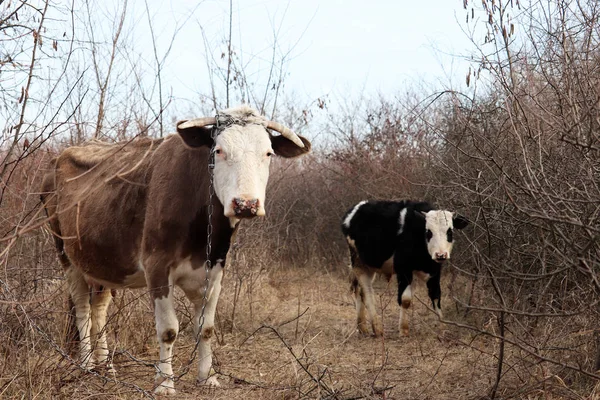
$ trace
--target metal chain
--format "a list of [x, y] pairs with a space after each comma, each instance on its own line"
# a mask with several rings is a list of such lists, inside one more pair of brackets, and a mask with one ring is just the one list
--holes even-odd
[[205, 274], [205, 283], [202, 304], [201, 314], [199, 320], [198, 329], [196, 333], [196, 342], [187, 364], [180, 375], [175, 378], [176, 381], [187, 373], [191, 364], [195, 359], [202, 332], [203, 325], [205, 321], [205, 312], [208, 290], [210, 282], [209, 277], [209, 272], [212, 268], [212, 262], [210, 258], [212, 251], [212, 241], [213, 227], [212, 223], [213, 209], [213, 199], [215, 194], [214, 185], [215, 150], [216, 142], [216, 138], [220, 132], [220, 116], [217, 111], [216, 118], [216, 122], [211, 131], [211, 138], [213, 142], [210, 150], [208, 164], [209, 186], [209, 195], [207, 209], [207, 236], [206, 251]]
[[200, 335], [203, 326], [205, 309], [207, 301], [207, 293], [209, 285], [209, 272], [212, 268], [212, 262], [210, 258], [212, 251], [212, 240], [213, 228], [212, 224], [213, 208], [213, 199], [215, 194], [214, 185], [215, 150], [216, 142], [216, 136], [218, 135], [220, 127], [218, 111], [217, 113], [215, 126], [211, 129], [211, 138], [213, 142], [210, 150], [208, 166], [209, 184], [209, 196], [207, 210], [207, 236], [206, 251], [205, 274], [205, 284], [203, 298], [203, 304], [199, 324], [198, 331]]

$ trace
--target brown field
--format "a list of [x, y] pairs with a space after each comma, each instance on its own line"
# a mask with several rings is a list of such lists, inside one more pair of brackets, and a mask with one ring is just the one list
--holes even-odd
[[[599, 0], [513, 1], [456, 1], [464, 7], [465, 26], [474, 47], [459, 57], [470, 59], [468, 69], [433, 88], [423, 81], [408, 87], [390, 75], [390, 91], [303, 98], [286, 84], [291, 53], [273, 45], [273, 57], [244, 53], [231, 33], [237, 17], [230, 19], [228, 32], [209, 52], [200, 19], [190, 17], [209, 54], [224, 55], [205, 59], [211, 90], [186, 99], [168, 91], [168, 67], [177, 55], [154, 45], [155, 64], [138, 56], [140, 18], [123, 2], [113, 17], [102, 11], [105, 2], [0, 1], [0, 96], [0, 120], [4, 121], [0, 138], [0, 399], [151, 399], [158, 354], [153, 310], [145, 291], [119, 291], [109, 311], [108, 338], [116, 374], [102, 367], [90, 372], [81, 369], [68, 334], [67, 288], [39, 201], [42, 176], [61, 149], [95, 138], [109, 142], [164, 136], [183, 118], [208, 116], [237, 103], [248, 101], [313, 142], [312, 152], [299, 160], [274, 160], [267, 192], [267, 218], [245, 221], [231, 248], [217, 312], [213, 365], [222, 387], [212, 390], [195, 386], [196, 365], [190, 306], [181, 293], [176, 291], [180, 328], [173, 361], [179, 399], [455, 399], [600, 400], [600, 23]], [[424, 284], [419, 282], [411, 309], [411, 336], [399, 337], [397, 326], [396, 283], [376, 282], [378, 308], [384, 315], [385, 336], [378, 338], [360, 336], [355, 328], [354, 304], [349, 290], [347, 245], [338, 227], [345, 211], [362, 199], [409, 199], [426, 200], [467, 217], [472, 223], [458, 234], [451, 261], [442, 275], [442, 322], [431, 309]], [[262, 78], [243, 60], [260, 60]], [[239, 7], [230, 1], [230, 16]], [[272, 69], [262, 65], [270, 57]]]
[[[439, 322], [435, 313], [429, 308], [425, 285], [419, 280], [410, 314], [411, 332], [409, 337], [400, 337], [397, 328], [398, 309], [394, 279], [389, 285], [384, 279], [377, 279], [378, 309], [384, 313], [385, 338], [362, 337], [354, 327], [354, 305], [349, 289], [347, 271], [325, 272], [323, 268], [279, 268], [270, 271], [268, 267], [243, 268], [231, 263], [225, 274], [216, 323], [217, 337], [214, 344], [215, 366], [222, 387], [212, 390], [195, 386], [196, 361], [190, 361], [194, 347], [188, 304], [179, 292], [178, 303], [181, 332], [176, 344], [174, 371], [182, 376], [176, 384], [179, 398], [234, 399], [294, 399], [298, 398], [361, 399], [469, 399], [484, 398], [494, 384], [498, 347], [494, 339]], [[19, 312], [19, 305], [13, 304], [15, 318], [13, 331], [15, 343], [24, 337], [29, 341], [18, 348], [18, 353], [6, 356], [7, 365], [0, 367], [0, 398], [110, 398], [127, 399], [152, 397], [154, 371], [153, 364], [158, 358], [153, 312], [143, 291], [118, 292], [110, 311], [108, 331], [110, 345], [114, 352], [115, 374], [102, 370], [86, 373], [65, 355], [66, 295], [62, 279], [49, 279], [48, 287], [39, 288], [37, 298], [45, 301], [26, 313]], [[562, 390], [575, 399], [563, 380], [534, 364], [526, 371], [521, 360], [512, 367], [505, 367], [502, 387], [497, 395], [501, 398], [557, 399]], [[445, 270], [443, 306], [447, 320], [460, 321], [464, 316], [448, 293], [464, 290], [451, 266]], [[509, 366], [520, 354], [507, 354], [505, 364]], [[22, 326], [29, 326], [30, 332], [19, 332]], [[483, 330], [494, 324], [489, 320]]]

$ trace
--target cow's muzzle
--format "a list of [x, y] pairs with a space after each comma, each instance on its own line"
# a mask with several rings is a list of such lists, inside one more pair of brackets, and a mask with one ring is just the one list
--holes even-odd
[[442, 253], [436, 252], [435, 255], [434, 260], [439, 263], [443, 263], [445, 261], [449, 258], [449, 254], [446, 252]]
[[232, 208], [234, 212], [236, 218], [251, 218], [259, 215], [260, 203], [258, 199], [252, 199], [234, 198], [232, 202]]

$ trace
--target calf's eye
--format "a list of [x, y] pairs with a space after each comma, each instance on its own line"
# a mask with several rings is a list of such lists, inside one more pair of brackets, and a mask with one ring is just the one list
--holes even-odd
[[426, 232], [426, 240], [429, 241], [432, 239], [433, 235], [431, 231], [432, 230], [427, 229]]
[[452, 228], [448, 228], [447, 233], [447, 240], [448, 242], [452, 242], [453, 240], [453, 230]]

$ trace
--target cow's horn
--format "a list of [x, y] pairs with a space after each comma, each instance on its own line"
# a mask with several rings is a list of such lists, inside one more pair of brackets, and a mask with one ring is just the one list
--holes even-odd
[[182, 123], [178, 124], [177, 128], [180, 129], [185, 129], [193, 127], [197, 127], [199, 128], [210, 125], [215, 125], [216, 123], [216, 118], [214, 117], [205, 117], [201, 118], [198, 118], [182, 122]]
[[272, 121], [267, 121], [267, 128], [274, 130], [282, 134], [281, 135], [295, 143], [298, 146], [302, 148], [305, 147], [302, 141], [293, 131], [279, 123]]

